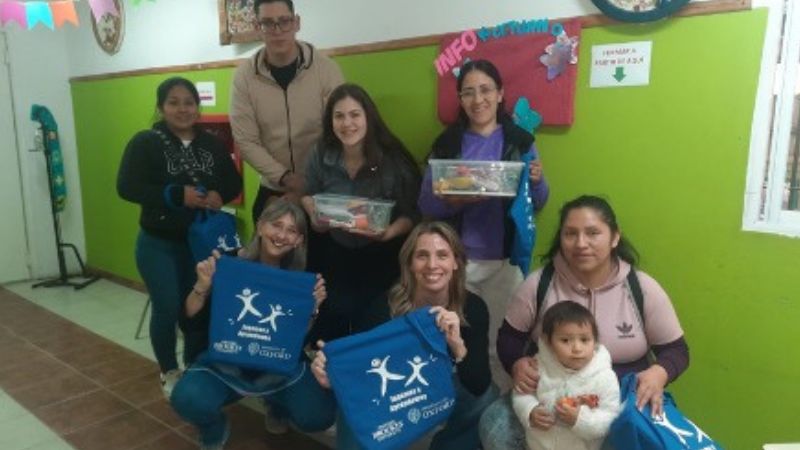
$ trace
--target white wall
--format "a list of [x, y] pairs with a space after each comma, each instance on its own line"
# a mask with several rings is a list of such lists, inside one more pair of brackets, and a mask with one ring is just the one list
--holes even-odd
[[[295, 0], [295, 9], [301, 17], [300, 38], [313, 43], [320, 49], [434, 34], [483, 26], [491, 26], [510, 20], [568, 17], [599, 13], [589, 0], [503, 0], [492, 2], [485, 0], [408, 0], [404, 1], [374, 0]], [[70, 75], [77, 76], [145, 68], [233, 59], [243, 57], [258, 49], [258, 44], [220, 46], [218, 40], [219, 28], [217, 0], [158, 0], [154, 3], [143, 2], [137, 7], [126, 1], [126, 33], [121, 50], [114, 56], [107, 56], [94, 44], [88, 4], [84, 2], [77, 4], [82, 25], [79, 31], [69, 36], [68, 45], [70, 52]]]
[[[32, 273], [33, 278], [50, 277], [58, 273], [45, 160], [42, 152], [30, 152], [35, 146], [34, 139], [36, 123], [30, 120], [31, 104], [40, 104], [48, 107], [58, 122], [68, 193], [66, 208], [61, 215], [63, 241], [75, 244], [85, 258], [81, 200], [71, 96], [69, 88], [68, 54], [64, 36], [70, 33], [69, 27], [55, 32], [40, 27], [33, 30], [21, 30], [14, 25], [4, 27], [9, 49], [10, 71], [17, 128], [17, 142], [20, 155], [23, 194], [31, 255]], [[68, 267], [77, 272], [78, 265], [71, 252], [67, 255]]]

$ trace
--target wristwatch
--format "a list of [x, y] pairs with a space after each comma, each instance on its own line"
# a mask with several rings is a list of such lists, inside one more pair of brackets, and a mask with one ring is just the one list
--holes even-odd
[[592, 0], [593, 4], [600, 9], [603, 14], [617, 20], [625, 22], [646, 22], [658, 20], [666, 17], [674, 13], [687, 4], [690, 0]]

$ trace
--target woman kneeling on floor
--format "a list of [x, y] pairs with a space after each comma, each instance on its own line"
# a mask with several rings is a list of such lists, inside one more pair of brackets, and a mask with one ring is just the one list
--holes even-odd
[[[333, 425], [335, 418], [335, 401], [332, 393], [318, 384], [308, 367], [304, 367], [296, 376], [284, 376], [212, 362], [203, 354], [186, 372], [176, 386], [171, 396], [171, 403], [176, 412], [199, 430], [202, 449], [222, 449], [230, 434], [230, 424], [221, 408], [244, 397], [262, 397], [266, 410], [265, 424], [269, 432], [286, 431], [286, 424], [305, 432], [321, 431]], [[304, 270], [307, 228], [304, 211], [287, 200], [279, 199], [272, 202], [263, 212], [257, 224], [257, 234], [252, 243], [240, 253], [243, 258], [259, 262], [272, 267], [291, 270]], [[186, 314], [191, 317], [208, 310], [210, 301], [208, 296], [216, 266], [216, 257], [211, 257], [197, 265], [197, 282], [186, 303]], [[319, 275], [313, 294], [318, 308], [326, 296], [324, 281]], [[302, 360], [301, 365], [307, 365], [308, 361]]]

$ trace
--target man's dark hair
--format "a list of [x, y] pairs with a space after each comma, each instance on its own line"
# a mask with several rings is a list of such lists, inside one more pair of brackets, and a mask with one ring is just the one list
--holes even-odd
[[275, 3], [282, 3], [286, 4], [292, 14], [296, 13], [295, 12], [293, 2], [292, 0], [254, 0], [254, 11], [257, 17], [258, 15], [260, 5], [264, 4]]

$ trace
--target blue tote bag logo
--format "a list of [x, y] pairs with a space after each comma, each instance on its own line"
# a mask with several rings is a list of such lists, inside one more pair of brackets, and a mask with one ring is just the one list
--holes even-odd
[[188, 241], [195, 261], [201, 261], [211, 256], [212, 250], [218, 249], [222, 254], [242, 247], [236, 228], [235, 216], [221, 211], [201, 210], [196, 215], [188, 231]]
[[624, 403], [621, 413], [611, 425], [609, 439], [614, 448], [629, 450], [723, 450], [721, 446], [713, 440], [695, 424], [679, 411], [670, 393], [664, 393], [664, 413], [661, 417], [653, 418], [648, 404], [640, 412], [636, 407], [636, 374], [628, 374], [623, 379], [621, 385], [621, 393]]
[[217, 268], [213, 278], [212, 293], [209, 356], [212, 360], [278, 374], [291, 375], [297, 369], [303, 343], [315, 304], [313, 293], [316, 277], [309, 273], [276, 269], [253, 262], [224, 256], [217, 261]]
[[452, 365], [444, 336], [436, 326], [429, 308], [422, 308], [390, 321], [370, 331], [335, 340], [327, 344], [324, 349], [327, 359], [327, 371], [341, 410], [361, 445], [369, 450], [385, 450], [406, 448], [434, 427], [447, 419], [455, 402], [452, 374]]

